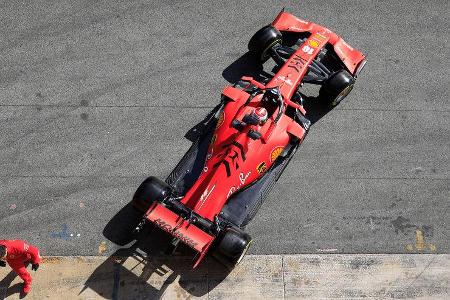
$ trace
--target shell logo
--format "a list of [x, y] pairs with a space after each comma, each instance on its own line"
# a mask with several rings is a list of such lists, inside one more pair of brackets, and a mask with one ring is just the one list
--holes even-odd
[[285, 147], [280, 146], [276, 146], [278, 147], [275, 147], [272, 151], [270, 155], [270, 158], [271, 162], [274, 162], [276, 159], [282, 152], [284, 148]]
[[225, 114], [224, 111], [222, 111], [219, 117], [216, 125], [216, 129], [220, 127], [223, 123], [225, 118]]
[[309, 42], [308, 42], [311, 47], [315, 48], [319, 47], [319, 43], [317, 41], [313, 40], [309, 40]]

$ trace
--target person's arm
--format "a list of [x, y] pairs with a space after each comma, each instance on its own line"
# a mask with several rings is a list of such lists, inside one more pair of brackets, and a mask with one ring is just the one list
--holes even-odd
[[41, 259], [38, 248], [25, 242], [22, 244], [24, 244], [23, 248], [25, 252], [31, 256], [31, 261], [32, 265], [38, 265], [41, 263]]

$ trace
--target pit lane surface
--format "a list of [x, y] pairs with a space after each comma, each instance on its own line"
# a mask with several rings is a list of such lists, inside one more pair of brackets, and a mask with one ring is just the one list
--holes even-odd
[[117, 247], [102, 235], [105, 225], [129, 201], [140, 182], [150, 174], [165, 178], [190, 145], [183, 135], [219, 102], [221, 89], [249, 67], [240, 65], [240, 57], [245, 54], [248, 40], [255, 31], [272, 20], [284, 5], [292, 13], [330, 28], [368, 56], [368, 63], [355, 88], [345, 102], [317, 122], [248, 230], [255, 240], [251, 252], [255, 254], [308, 253], [449, 253], [450, 140], [449, 67], [449, 1], [376, 1], [304, 1], [300, 2], [222, 1], [213, 4], [202, 1], [119, 2], [113, 1], [73, 3], [69, 1], [35, 1], [24, 3], [3, 1], [0, 10], [0, 238], [22, 238], [39, 246], [45, 255], [110, 255]]

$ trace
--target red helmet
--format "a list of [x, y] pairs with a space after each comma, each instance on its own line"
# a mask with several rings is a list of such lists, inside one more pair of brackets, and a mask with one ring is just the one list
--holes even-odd
[[268, 114], [267, 110], [263, 107], [259, 107], [254, 109], [254, 114], [258, 117], [259, 121], [259, 125], [260, 125], [264, 124], [267, 120], [268, 118]]

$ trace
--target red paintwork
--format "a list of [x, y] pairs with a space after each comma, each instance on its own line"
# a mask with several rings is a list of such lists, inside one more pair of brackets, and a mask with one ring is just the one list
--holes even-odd
[[[179, 216], [159, 203], [154, 203], [150, 209], [150, 211], [146, 218], [156, 224], [164, 230], [174, 235], [186, 244], [198, 252], [202, 252], [208, 248], [213, 240], [212, 236], [206, 233], [194, 225], [190, 224]], [[190, 238], [190, 236], [195, 236], [195, 240]]]
[[[242, 120], [245, 114], [251, 113], [255, 107], [261, 106], [262, 95], [257, 96], [245, 105], [249, 95], [242, 91], [228, 86], [224, 95], [234, 95], [234, 100], [225, 105], [209, 149], [204, 171], [194, 185], [181, 201], [200, 215], [211, 220], [219, 213], [229, 197], [235, 192], [247, 186], [261, 176], [257, 169], [258, 165], [264, 162], [268, 170], [275, 159], [271, 159], [272, 151], [277, 148], [284, 148], [290, 140], [289, 132], [296, 134], [302, 140], [306, 131], [295, 121], [283, 114], [278, 123], [274, 122], [278, 109], [272, 113], [265, 125], [248, 126], [241, 132], [230, 126], [234, 119]], [[261, 139], [253, 140], [246, 134], [251, 129], [261, 132]], [[230, 175], [228, 176], [225, 163], [228, 163]], [[232, 144], [233, 142], [238, 143], [242, 147]]]
[[[223, 91], [221, 96], [228, 100], [219, 118], [218, 123], [209, 147], [204, 170], [195, 183], [180, 201], [201, 216], [212, 221], [221, 211], [230, 196], [239, 190], [254, 182], [268, 170], [290, 141], [292, 135], [302, 141], [306, 133], [305, 129], [283, 112], [280, 119], [275, 124], [275, 119], [278, 113], [278, 108], [268, 106], [269, 118], [263, 125], [247, 125], [241, 132], [231, 126], [231, 122], [236, 119], [240, 120], [256, 108], [266, 106], [262, 101], [263, 94], [259, 94], [249, 101], [250, 95], [246, 92], [228, 85]], [[291, 106], [306, 114], [304, 108], [300, 105], [291, 101], [291, 97], [299, 87], [302, 79], [307, 72], [308, 66], [323, 47], [328, 43], [334, 45], [335, 50], [352, 74], [364, 57], [361, 53], [347, 45], [341, 38], [327, 29], [319, 25], [301, 20], [285, 12], [281, 12], [272, 24], [281, 31], [295, 31], [299, 32], [308, 31], [312, 33], [302, 46], [294, 53], [266, 85], [245, 76], [241, 79], [261, 88], [274, 87], [278, 86], [286, 106]], [[214, 238], [193, 225], [189, 224], [180, 217], [160, 204], [155, 204], [147, 211], [148, 219], [154, 222], [158, 219], [163, 220], [168, 226], [157, 224], [177, 237], [188, 237], [187, 244], [200, 253], [196, 266], [208, 249]], [[247, 134], [251, 129], [261, 133], [261, 138], [256, 140], [251, 139]]]
[[334, 49], [336, 53], [343, 62], [350, 72], [352, 74], [354, 74], [358, 66], [365, 58], [363, 54], [349, 45], [340, 37], [326, 28], [320, 25], [300, 19], [282, 10], [272, 23], [272, 25], [281, 31], [302, 32], [308, 32], [321, 34], [327, 38], [329, 43], [334, 46]]
[[[324, 47], [328, 41], [328, 37], [318, 34], [312, 34], [305, 42], [289, 59], [285, 64], [269, 83], [267, 87], [274, 87], [279, 86], [284, 99], [290, 99], [297, 89], [301, 80], [307, 72], [308, 67], [320, 50], [320, 49]], [[310, 45], [316, 46], [314, 48]]]

